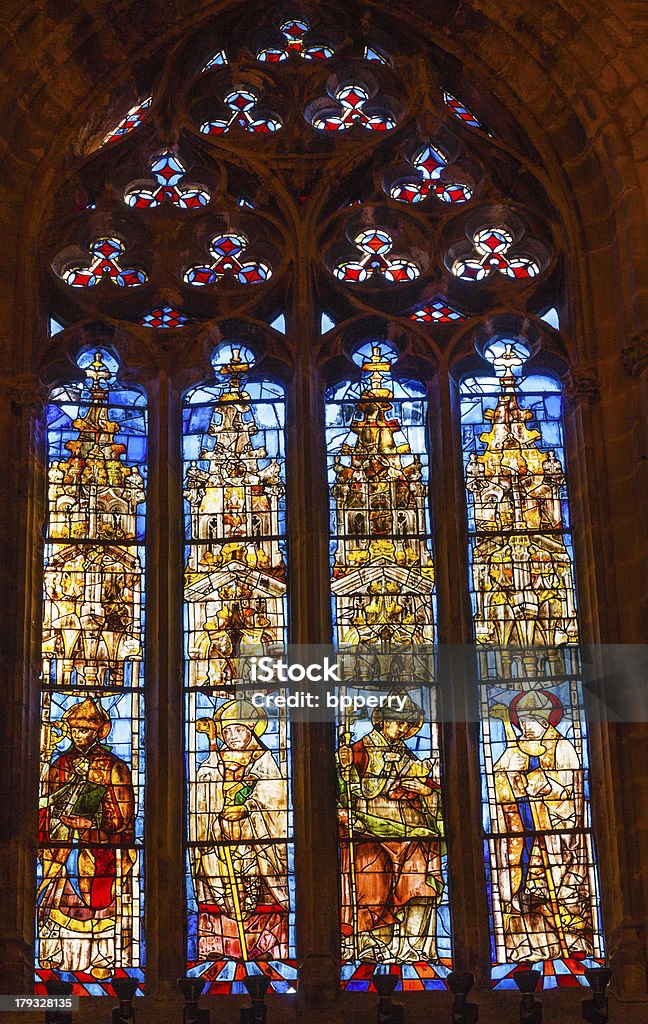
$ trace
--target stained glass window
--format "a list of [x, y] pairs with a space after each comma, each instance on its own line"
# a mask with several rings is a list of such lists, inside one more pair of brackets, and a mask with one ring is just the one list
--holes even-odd
[[248, 245], [248, 240], [246, 235], [229, 233], [213, 238], [208, 248], [214, 262], [206, 266], [195, 266], [188, 269], [184, 276], [186, 282], [195, 287], [202, 287], [210, 285], [226, 276], [232, 277], [241, 284], [261, 284], [270, 278], [272, 271], [268, 265], [259, 261], [242, 262], [242, 257]]
[[[321, 801], [338, 814], [339, 891], [324, 894], [317, 922], [304, 918], [304, 993], [320, 970], [329, 985], [338, 967], [308, 960], [310, 938], [336, 932], [331, 896], [339, 895], [342, 987], [367, 992], [386, 971], [406, 990], [443, 989], [453, 961], [444, 818], [461, 841], [460, 824], [482, 816], [495, 986], [513, 987], [512, 974], [526, 961], [542, 964], [544, 986], [574, 983], [603, 956], [589, 801], [589, 771], [559, 382], [549, 374], [525, 374], [530, 349], [518, 340], [494, 341], [486, 353], [496, 369], [463, 380], [460, 391], [469, 528], [470, 581], [455, 576], [463, 561], [455, 537], [444, 557], [448, 633], [460, 629], [470, 586], [479, 679], [481, 789], [466, 782], [465, 809], [442, 799], [446, 778], [456, 794], [456, 765], [476, 763], [477, 730], [447, 729], [459, 757], [442, 771], [428, 434], [434, 428], [439, 463], [450, 462], [455, 408], [450, 366], [464, 366], [470, 318], [489, 331], [532, 316], [534, 337], [549, 338], [558, 352], [558, 296], [550, 293], [548, 238], [559, 239], [557, 212], [546, 208], [545, 172], [513, 155], [517, 128], [489, 148], [484, 121], [442, 86], [445, 58], [426, 44], [341, 11], [333, 27], [286, 9], [274, 23], [219, 20], [212, 38], [190, 39], [159, 60], [165, 99], [156, 113], [150, 96], [116, 115], [100, 149], [59, 181], [45, 233], [65, 246], [44, 270], [60, 294], [39, 365], [56, 374], [76, 336], [101, 337], [103, 317], [154, 383], [158, 465], [151, 463], [149, 521], [166, 522], [168, 494], [183, 492], [184, 559], [155, 555], [149, 593], [175, 594], [182, 571], [182, 716], [171, 715], [154, 756], [185, 794], [149, 827], [184, 837], [183, 862], [164, 874], [150, 846], [157, 907], [150, 916], [149, 975], [164, 985], [182, 923], [186, 925], [185, 969], [212, 993], [240, 993], [250, 976], [265, 975], [277, 993], [296, 988], [294, 842], [306, 841], [318, 809], [304, 791], [302, 834], [293, 837], [291, 722], [282, 704], [256, 705], [251, 658], [287, 656], [286, 409], [294, 396], [303, 420], [293, 425], [294, 505], [311, 502], [321, 430], [318, 386], [305, 388], [304, 344], [326, 365], [326, 426], [332, 622], [343, 671], [336, 731]], [[45, 553], [37, 952], [37, 989], [56, 975], [97, 996], [126, 974], [143, 984], [142, 890], [144, 581], [147, 409], [142, 392], [125, 382], [104, 341], [79, 356], [80, 375], [53, 391], [48, 413], [49, 499]], [[321, 606], [321, 508], [299, 507], [290, 571], [315, 641], [330, 640]], [[224, 341], [213, 354], [213, 374], [175, 403], [208, 339], [228, 339], [242, 315], [252, 324], [247, 342]], [[458, 868], [457, 929], [472, 898], [486, 909], [480, 864]], [[173, 647], [175, 603], [164, 598], [149, 622], [148, 649], [162, 637]], [[460, 945], [466, 968], [477, 964], [487, 931], [479, 909]], [[427, 378], [413, 379], [434, 351], [446, 369], [435, 382], [440, 414], [428, 417]], [[357, 346], [343, 381], [336, 375], [354, 343], [369, 330], [408, 340], [407, 362], [386, 339]], [[163, 706], [178, 680], [149, 666], [150, 708]], [[287, 392], [263, 365], [292, 368]], [[436, 512], [443, 538], [457, 495]], [[166, 450], [182, 418], [182, 455]], [[312, 876], [311, 852], [298, 848], [306, 884]], [[173, 89], [185, 53], [190, 81]], [[191, 124], [195, 135], [187, 153], [176, 144]], [[313, 731], [303, 730], [306, 761], [314, 756]], [[21, 385], [16, 408], [32, 398], [27, 379]], [[521, 300], [517, 315], [507, 302], [510, 286]], [[433, 290], [440, 273], [449, 275], [443, 294]], [[297, 255], [285, 269], [278, 250]]]
[[149, 96], [132, 107], [118, 124], [103, 139], [101, 145], [104, 145], [116, 139], [119, 139], [133, 131], [141, 125], [152, 102], [152, 97]]
[[435, 632], [434, 571], [428, 502], [428, 456], [425, 443], [426, 395], [420, 382], [392, 377], [391, 364], [397, 355], [388, 343], [378, 342], [359, 347], [355, 357], [361, 363], [361, 379], [332, 387], [327, 394], [327, 441], [331, 511], [331, 584], [336, 644], [344, 656], [345, 680], [341, 693], [356, 703], [338, 722], [338, 751], [343, 987], [352, 990], [368, 990], [375, 967], [399, 975], [399, 988], [414, 989], [442, 988], [451, 964], [450, 928], [433, 660]]
[[143, 326], [154, 328], [172, 329], [184, 327], [186, 324], [191, 322], [189, 318], [180, 311], [169, 305], [164, 305], [152, 309], [143, 315], [139, 322]]
[[324, 334], [331, 330], [335, 325], [335, 321], [326, 311], [322, 311], [320, 319], [320, 330], [322, 334]]
[[140, 390], [119, 382], [117, 361], [107, 350], [82, 352], [77, 362], [86, 379], [54, 388], [48, 408], [48, 509], [44, 572], [44, 607], [42, 637], [41, 737], [36, 992], [44, 992], [44, 982], [55, 977], [76, 983], [75, 993], [106, 995], [113, 977], [143, 978], [144, 942], [142, 927], [143, 756], [144, 561], [145, 497], [147, 445], [145, 397]]
[[225, 344], [214, 354], [215, 379], [188, 392], [183, 413], [186, 549], [185, 588], [185, 667], [188, 803], [188, 974], [204, 978], [210, 992], [241, 992], [243, 979], [255, 973], [265, 973], [276, 991], [289, 991], [295, 984], [293, 844], [290, 787], [290, 731], [285, 708], [255, 707], [245, 686], [250, 657], [280, 655], [286, 646], [286, 594], [284, 394], [280, 384], [249, 376], [255, 362], [254, 354], [242, 345]]
[[370, 131], [390, 131], [396, 127], [396, 116], [385, 105], [376, 103], [366, 86], [357, 82], [337, 86], [332, 93], [332, 98], [325, 98], [310, 105], [307, 111], [307, 118], [316, 129], [322, 131], [344, 131], [356, 125]]
[[459, 321], [467, 319], [467, 315], [454, 308], [445, 301], [440, 299], [436, 299], [425, 303], [412, 310], [409, 314], [409, 318], [418, 322], [431, 323], [446, 323]]
[[554, 376], [522, 373], [530, 351], [519, 340], [494, 341], [486, 352], [496, 375], [467, 378], [461, 388], [462, 429], [469, 519], [473, 616], [480, 682], [483, 818], [492, 933], [493, 984], [513, 988], [512, 971], [524, 960], [540, 965], [545, 987], [572, 983], [603, 956], [599, 904], [589, 805], [590, 784], [586, 722], [579, 669], [578, 630], [570, 515], [565, 474], [561, 388]]
[[258, 108], [259, 93], [255, 89], [251, 88], [238, 88], [225, 95], [223, 102], [229, 109], [229, 113], [223, 118], [210, 120], [203, 123], [200, 128], [201, 133], [208, 135], [222, 135], [237, 127], [252, 133], [273, 133], [279, 131], [282, 126], [282, 121], [278, 116]]
[[147, 277], [143, 270], [136, 268], [122, 268], [121, 259], [126, 247], [122, 240], [112, 237], [101, 237], [94, 240], [89, 247], [89, 257], [85, 261], [88, 265], [76, 265], [63, 269], [61, 276], [70, 287], [79, 288], [88, 288], [96, 286], [106, 279], [119, 286], [129, 288], [138, 287], [146, 283]]
[[555, 307], [550, 307], [541, 315], [541, 319], [548, 323], [552, 327], [558, 331], [560, 327], [560, 323], [558, 311]]
[[48, 333], [50, 337], [54, 336], [55, 334], [59, 333], [65, 329], [65, 325], [58, 319], [54, 315], [50, 314], [49, 318], [49, 322]]
[[444, 91], [444, 101], [452, 113], [460, 120], [471, 127], [483, 130], [483, 126], [473, 113], [459, 100], [447, 91]]
[[311, 26], [309, 21], [305, 18], [285, 20], [279, 27], [279, 31], [284, 38], [283, 45], [263, 48], [257, 52], [257, 61], [269, 63], [278, 63], [286, 60], [292, 55], [298, 54], [304, 60], [327, 60], [333, 56], [334, 50], [329, 46], [321, 44], [305, 45], [305, 38], [310, 31]]
[[513, 234], [506, 227], [493, 225], [481, 228], [472, 235], [472, 248], [469, 244], [463, 246], [463, 252], [457, 252], [458, 257], [451, 262], [450, 269], [454, 276], [466, 281], [477, 282], [485, 280], [494, 270], [510, 278], [517, 279], [527, 279], [535, 277], [540, 273], [541, 267], [537, 260], [525, 253], [510, 254], [509, 251], [514, 244]]
[[189, 185], [183, 181], [186, 171], [184, 163], [172, 152], [166, 151], [153, 158], [150, 165], [150, 170], [154, 180], [137, 183], [137, 187], [131, 187], [124, 193], [124, 200], [128, 206], [140, 209], [152, 209], [165, 202], [170, 202], [180, 209], [186, 210], [203, 208], [209, 201], [210, 195], [204, 186]]
[[401, 256], [391, 256], [393, 244], [392, 236], [386, 230], [371, 228], [360, 232], [353, 240], [359, 252], [356, 260], [345, 260], [336, 265], [333, 270], [335, 277], [347, 283], [363, 283], [375, 276], [391, 283], [406, 283], [416, 279], [420, 274], [420, 269], [415, 263]]
[[387, 55], [380, 49], [376, 46], [370, 45], [365, 45], [363, 53], [364, 59], [368, 61], [373, 61], [387, 66], [391, 66], [391, 61]]
[[202, 68], [202, 72], [205, 72], [215, 67], [222, 66], [228, 64], [228, 59], [225, 50], [222, 49], [215, 52], [207, 61]]
[[464, 182], [447, 180], [450, 169], [448, 159], [439, 146], [427, 142], [417, 150], [409, 160], [416, 174], [416, 176], [400, 177], [390, 185], [388, 192], [392, 199], [411, 204], [422, 202], [433, 194], [444, 202], [457, 204], [467, 202], [472, 198], [473, 190]]

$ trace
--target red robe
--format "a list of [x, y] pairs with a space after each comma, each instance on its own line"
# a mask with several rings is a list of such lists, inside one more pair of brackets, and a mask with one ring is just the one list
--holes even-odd
[[[46, 919], [54, 909], [58, 917], [69, 918], [69, 927], [74, 927], [74, 923], [113, 916], [115, 912], [115, 881], [117, 870], [115, 846], [131, 846], [134, 841], [134, 795], [130, 770], [124, 761], [99, 744], [95, 744], [86, 754], [74, 747], [57, 758], [50, 767], [47, 780], [48, 805], [39, 813], [39, 839], [45, 879], [52, 877], [51, 892], [45, 893], [41, 906], [41, 918]], [[95, 808], [86, 814], [71, 807], [51, 806], [62, 788], [76, 782], [94, 791]], [[62, 823], [59, 817], [75, 813], [92, 821], [91, 828], [73, 828]], [[122, 856], [122, 875], [128, 871], [134, 861], [134, 850], [125, 850]], [[66, 883], [61, 893], [55, 879], [60, 878], [60, 867], [67, 874]], [[79, 851], [72, 881], [69, 860], [74, 851]], [[89, 764], [78, 773], [73, 768], [84, 759]], [[75, 804], [74, 796], [70, 792], [70, 803]]]
[[[369, 821], [364, 828], [354, 825], [352, 838], [354, 857], [356, 901], [355, 916], [351, 890], [350, 847], [347, 828], [343, 829], [341, 848], [342, 885], [343, 890], [342, 931], [349, 936], [354, 931], [365, 932], [395, 924], [402, 914], [402, 909], [413, 899], [436, 900], [442, 888], [440, 865], [441, 843], [425, 838], [395, 838], [372, 835]], [[387, 782], [381, 794], [376, 797], [366, 796], [355, 807], [366, 806], [366, 812], [389, 822], [400, 821], [405, 830], [425, 826], [423, 797], [407, 787], [407, 779], [403, 777], [401, 785], [395, 786]], [[361, 783], [367, 774], [370, 760], [366, 742], [371, 743], [371, 734], [352, 745], [353, 761]], [[424, 780], [431, 789], [439, 789], [436, 781], [430, 777]], [[404, 751], [404, 745], [392, 748], [384, 746], [380, 749]], [[436, 888], [428, 883], [432, 876], [439, 880]], [[406, 772], [406, 761], [401, 764], [400, 775]]]

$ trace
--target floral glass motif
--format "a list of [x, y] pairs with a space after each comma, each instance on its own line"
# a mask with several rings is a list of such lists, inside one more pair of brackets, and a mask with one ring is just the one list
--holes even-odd
[[144, 956], [142, 867], [144, 755], [144, 544], [147, 445], [146, 404], [142, 391], [117, 381], [117, 361], [106, 351], [83, 352], [77, 361], [86, 379], [54, 388], [47, 411], [48, 477], [48, 513], [45, 551], [42, 650], [40, 785], [36, 949], [36, 993], [45, 994], [45, 982], [57, 978], [74, 983], [76, 995], [114, 995], [110, 979], [129, 976], [142, 981]]
[[144, 315], [139, 322], [143, 326], [154, 328], [180, 328], [191, 322], [190, 318], [173, 307], [166, 305], [151, 310]]
[[272, 272], [269, 266], [259, 261], [242, 263], [239, 258], [248, 245], [247, 235], [242, 234], [226, 234], [215, 237], [210, 244], [210, 252], [215, 262], [209, 266], [195, 266], [185, 272], [185, 281], [191, 285], [198, 287], [208, 286], [227, 275], [232, 275], [240, 284], [256, 284], [268, 280]]
[[139, 208], [155, 208], [166, 200], [181, 209], [200, 209], [209, 203], [210, 194], [203, 186], [187, 185], [180, 187], [180, 183], [186, 172], [186, 168], [180, 159], [168, 151], [154, 157], [151, 163], [150, 170], [157, 183], [151, 187], [133, 189], [125, 193], [124, 200], [128, 206]]
[[256, 358], [245, 346], [225, 344], [214, 355], [215, 381], [194, 388], [186, 397], [183, 414], [186, 551], [185, 590], [185, 663], [188, 805], [188, 974], [203, 978], [210, 992], [244, 992], [243, 979], [262, 972], [276, 991], [289, 991], [296, 986], [294, 931], [294, 881], [290, 779], [290, 729], [285, 709], [258, 709], [244, 697], [250, 656], [281, 656], [286, 642], [285, 445], [285, 409], [283, 388], [271, 381], [247, 379]]
[[469, 201], [472, 197], [472, 189], [465, 183], [441, 180], [441, 176], [448, 166], [448, 161], [440, 149], [428, 143], [418, 149], [410, 161], [419, 175], [415, 178], [400, 178], [389, 187], [390, 197], [400, 202], [415, 203], [423, 201], [433, 194], [444, 202], [457, 204]]
[[285, 39], [285, 44], [282, 48], [274, 47], [267, 47], [258, 51], [257, 58], [260, 62], [277, 63], [287, 60], [291, 54], [296, 54], [304, 60], [323, 60], [331, 58], [335, 51], [329, 46], [318, 44], [305, 46], [305, 37], [310, 28], [310, 23], [306, 18], [288, 20], [281, 24], [279, 30]]
[[523, 961], [537, 964], [545, 987], [577, 984], [586, 967], [599, 965], [603, 955], [597, 875], [590, 816], [587, 730], [577, 644], [578, 630], [569, 504], [564, 469], [562, 399], [559, 382], [546, 375], [521, 376], [529, 351], [518, 341], [494, 342], [486, 353], [498, 376], [466, 378], [461, 387], [462, 429], [468, 505], [473, 614], [480, 684], [483, 817], [492, 938], [492, 976], [495, 987], [514, 987], [513, 972]]
[[126, 249], [125, 245], [119, 238], [103, 237], [93, 241], [89, 247], [90, 259], [88, 267], [76, 266], [64, 271], [61, 275], [63, 279], [69, 286], [79, 288], [93, 287], [107, 278], [113, 283], [121, 287], [138, 287], [146, 283], [147, 277], [143, 270], [134, 268], [123, 269], [120, 264], [120, 258]]
[[227, 133], [233, 128], [238, 127], [252, 133], [273, 133], [280, 130], [282, 126], [282, 120], [276, 115], [256, 108], [260, 95], [252, 87], [235, 89], [226, 95], [223, 102], [232, 111], [225, 119], [216, 119], [204, 122], [200, 129], [201, 133], [211, 135], [219, 135]]
[[102, 141], [101, 145], [104, 145], [133, 131], [141, 125], [152, 102], [152, 97], [150, 96], [132, 107], [118, 125], [107, 134]]
[[453, 275], [463, 280], [477, 282], [482, 281], [495, 270], [513, 279], [528, 279], [537, 276], [540, 271], [540, 264], [529, 256], [523, 254], [509, 255], [509, 251], [513, 243], [513, 235], [504, 227], [487, 226], [475, 232], [472, 237], [474, 255], [468, 253], [454, 260], [450, 269]]
[[452, 113], [460, 120], [471, 127], [483, 130], [483, 126], [473, 113], [459, 100], [448, 92], [444, 90], [444, 101]]
[[213, 54], [201, 69], [202, 72], [206, 72], [215, 67], [227, 65], [229, 62], [225, 50], [223, 49]]
[[362, 378], [357, 384], [347, 381], [328, 390], [326, 407], [328, 467], [331, 502], [331, 583], [335, 638], [344, 668], [343, 695], [375, 698], [374, 711], [347, 712], [338, 722], [338, 752], [343, 988], [369, 990], [376, 964], [398, 976], [400, 988], [414, 990], [441, 988], [451, 968], [450, 920], [440, 786], [440, 768], [433, 652], [435, 625], [434, 571], [428, 502], [428, 458], [425, 442], [426, 391], [418, 382], [392, 378], [391, 364], [396, 354], [389, 344], [381, 342], [362, 346], [355, 355], [362, 362]]
[[369, 229], [358, 234], [354, 240], [356, 245], [363, 254], [362, 258], [352, 261], [343, 261], [336, 265], [333, 272], [338, 279], [348, 283], [364, 283], [376, 274], [391, 283], [401, 283], [415, 280], [420, 274], [420, 269], [416, 264], [402, 257], [390, 257], [393, 241], [391, 235], [383, 229]]
[[439, 299], [425, 304], [417, 308], [409, 313], [409, 318], [418, 322], [433, 323], [446, 323], [467, 320], [467, 315], [457, 310], [446, 302]]
[[358, 82], [338, 87], [333, 96], [333, 100], [329, 105], [325, 104], [316, 110], [311, 119], [314, 128], [324, 131], [342, 131], [357, 125], [371, 131], [389, 131], [396, 127], [396, 119], [389, 111], [376, 109], [373, 103], [369, 111], [364, 107], [371, 100], [368, 90]]

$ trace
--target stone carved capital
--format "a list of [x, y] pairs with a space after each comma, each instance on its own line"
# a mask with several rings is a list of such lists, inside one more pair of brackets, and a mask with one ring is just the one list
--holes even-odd
[[48, 390], [35, 374], [17, 374], [10, 377], [0, 378], [0, 395], [3, 401], [10, 403], [13, 408], [18, 411], [24, 409], [37, 413], [42, 411], [47, 403]]
[[583, 364], [578, 364], [571, 367], [562, 377], [565, 399], [572, 405], [577, 405], [583, 402], [591, 403], [599, 399], [600, 389], [598, 371], [595, 367]]
[[648, 367], [648, 328], [632, 336], [630, 340], [623, 345], [622, 352], [622, 357], [624, 365], [628, 373], [635, 377], [639, 377]]

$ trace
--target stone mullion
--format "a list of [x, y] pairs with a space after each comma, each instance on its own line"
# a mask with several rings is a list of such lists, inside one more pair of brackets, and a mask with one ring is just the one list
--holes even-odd
[[431, 472], [434, 544], [438, 614], [439, 680], [441, 695], [441, 738], [444, 778], [445, 817], [448, 840], [448, 863], [453, 940], [453, 958], [456, 968], [471, 971], [484, 986], [490, 987], [490, 957], [489, 920], [484, 870], [480, 782], [477, 675], [473, 645], [472, 612], [470, 603], [467, 520], [462, 460], [458, 388], [450, 373], [444, 367], [430, 385]]
[[630, 340], [623, 346], [622, 353], [623, 363], [628, 374], [635, 379], [638, 392], [638, 412], [636, 428], [638, 437], [637, 442], [636, 462], [637, 480], [636, 492], [642, 504], [643, 519], [648, 518], [648, 327], [632, 336]]
[[[288, 314], [288, 335], [294, 340], [295, 364], [294, 385], [288, 391], [287, 420], [287, 524], [289, 564], [289, 640], [294, 645], [319, 645], [331, 643], [331, 622], [328, 556], [329, 533], [323, 395], [315, 355], [318, 340], [317, 309], [304, 270], [297, 281]], [[299, 970], [299, 999], [305, 1001], [334, 999], [339, 989], [339, 921], [337, 901], [329, 896], [338, 891], [336, 790], [334, 765], [335, 727], [321, 722], [293, 723], [293, 792], [295, 823], [296, 929]]]
[[[644, 787], [634, 783], [645, 766], [647, 731], [646, 722], [622, 721], [605, 722], [595, 713], [588, 729], [592, 778], [592, 813], [597, 849], [606, 955], [614, 973], [614, 990], [623, 1000], [646, 1000], [645, 977], [647, 963], [645, 910], [648, 893], [636, 868], [638, 850], [646, 848], [648, 808]], [[565, 375], [566, 429], [580, 623], [583, 641], [592, 644], [633, 639], [615, 608], [601, 601], [601, 594], [613, 594], [624, 581], [615, 578], [612, 561], [611, 512], [607, 502], [606, 436], [597, 370], [578, 363]], [[622, 352], [627, 372], [639, 379], [640, 400], [644, 414], [648, 413], [648, 349], [645, 338], [635, 336]], [[593, 692], [604, 701], [609, 697], [616, 714], [624, 697], [623, 685], [613, 678]], [[614, 649], [603, 649], [599, 658], [594, 647], [591, 659], [602, 676], [614, 671]], [[627, 395], [620, 391], [616, 400], [625, 403]], [[591, 711], [598, 712], [600, 705], [595, 704]]]
[[150, 389], [149, 468], [147, 502], [145, 675], [147, 773], [145, 815], [145, 869], [147, 957], [146, 988], [158, 1005], [178, 1001], [176, 979], [185, 974], [184, 789], [182, 659], [183, 541], [180, 397], [163, 369]]
[[0, 805], [3, 810], [2, 839], [0, 846], [0, 875], [3, 897], [0, 919], [0, 990], [7, 993], [33, 993], [39, 745], [40, 741], [39, 693], [42, 605], [43, 524], [45, 512], [46, 480], [46, 443], [45, 420], [46, 391], [35, 376], [27, 375], [0, 379], [2, 451], [9, 456], [2, 473], [4, 521], [13, 525], [3, 538], [1, 608], [6, 633], [0, 646], [4, 697], [0, 728], [4, 763], [14, 770], [3, 770], [0, 785]]

